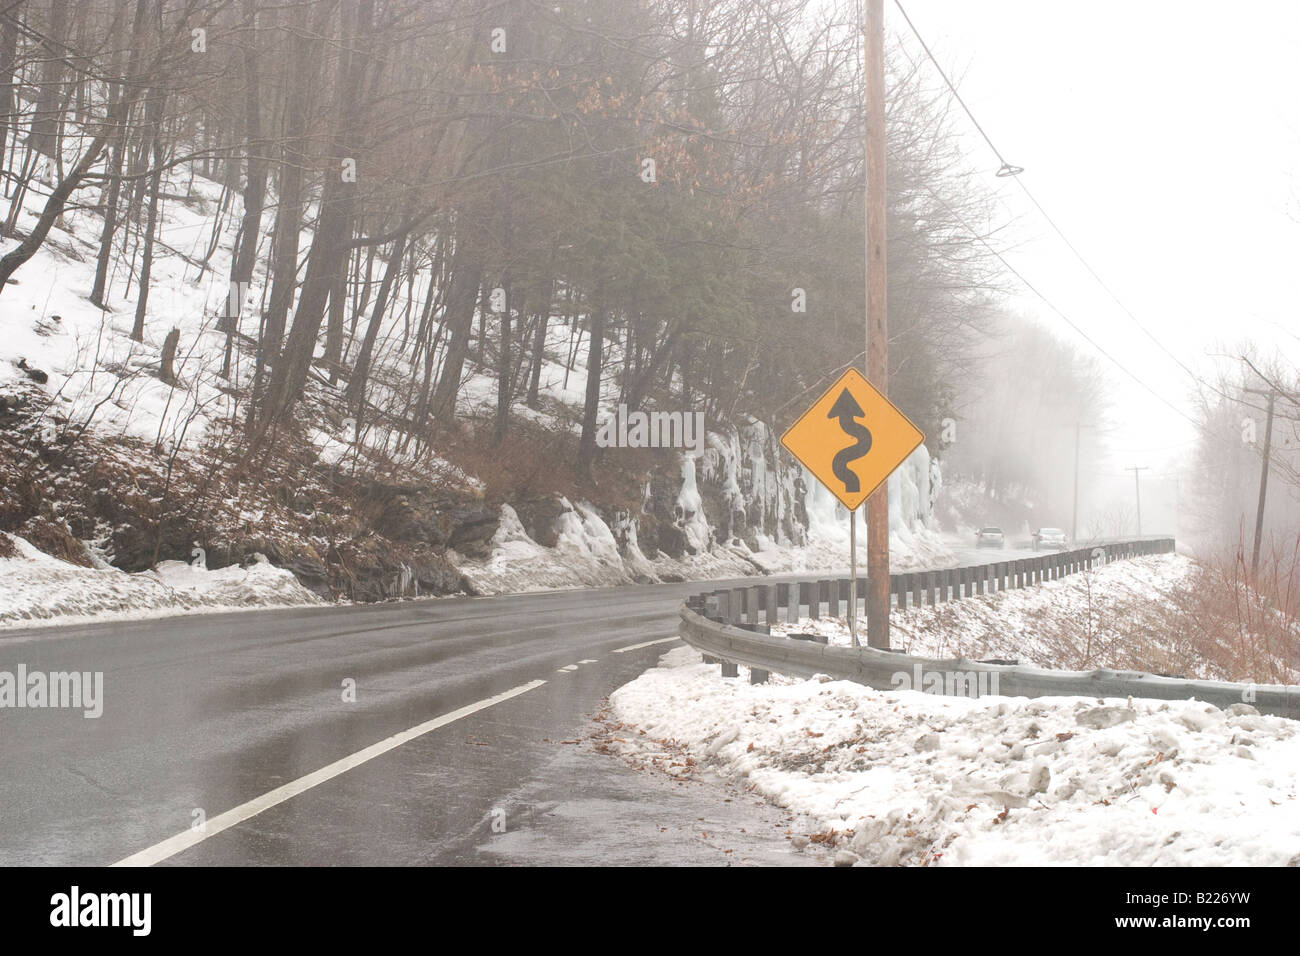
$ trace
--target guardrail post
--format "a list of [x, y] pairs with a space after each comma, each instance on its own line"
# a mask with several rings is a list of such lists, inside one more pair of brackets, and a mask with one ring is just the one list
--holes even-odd
[[924, 604], [923, 596], [925, 577], [924, 573], [913, 573], [908, 575], [911, 583], [913, 594], [913, 605], [919, 608]]
[[769, 627], [777, 623], [779, 619], [779, 611], [777, 587], [772, 585], [761, 585], [765, 622]]
[[946, 603], [949, 599], [949, 591], [951, 580], [951, 573], [949, 569], [944, 569], [937, 572], [939, 601], [941, 603]]
[[720, 620], [727, 620], [727, 592], [723, 591], [716, 591], [705, 598], [705, 606], [708, 610], [706, 617], [717, 618]]
[[759, 623], [760, 599], [759, 586], [750, 586], [746, 591], [746, 622], [755, 625]]
[[839, 613], [840, 599], [838, 581], [832, 580], [825, 580], [818, 583], [826, 602], [829, 617], [833, 619], [840, 617]]
[[721, 676], [725, 678], [733, 678], [738, 677], [738, 665], [733, 662], [721, 660]]
[[910, 575], [904, 574], [895, 576], [897, 583], [897, 604], [900, 610], [905, 610], [908, 606], [908, 598], [911, 585], [910, 580]]
[[820, 619], [820, 603], [817, 582], [799, 582], [800, 604], [806, 604], [808, 611], [807, 615], [809, 619]]
[[749, 681], [751, 685], [764, 683], [768, 682], [770, 675], [767, 670], [756, 668], [751, 668]]
[[735, 588], [730, 591], [730, 604], [731, 616], [728, 623], [742, 622], [745, 609], [745, 588]]
[[776, 587], [776, 591], [778, 608], [786, 608], [785, 620], [788, 624], [797, 620], [797, 586], [794, 590], [794, 601], [791, 596], [792, 586], [788, 583], [778, 583]]

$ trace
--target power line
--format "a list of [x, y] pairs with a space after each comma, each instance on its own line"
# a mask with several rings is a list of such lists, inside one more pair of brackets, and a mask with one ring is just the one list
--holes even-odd
[[899, 0], [895, 0], [896, 6], [932, 64], [955, 99], [1002, 165], [998, 172], [999, 176], [1014, 178], [1016, 183], [1062, 241], [1099, 285], [1142, 332], [1198, 384], [1207, 384], [1140, 322], [1134, 314], [1107, 284], [1055, 221], [1019, 176], [1023, 169], [1012, 165], [1007, 161], [963, 99], [912, 21]]
[[952, 94], [993, 152], [1002, 164], [998, 174], [1004, 176], [1015, 176], [1024, 169], [1008, 163], [964, 101], [915, 26], [899, 0], [895, 0], [896, 6], [929, 59], [934, 66]]
[[979, 242], [993, 255], [1030, 291], [1097, 351], [1154, 397], [1196, 428], [1201, 427], [1198, 422], [1163, 396], [1098, 343], [1008, 261], [1004, 255], [994, 247], [927, 185], [923, 183], [924, 187], [934, 200], [939, 203]]

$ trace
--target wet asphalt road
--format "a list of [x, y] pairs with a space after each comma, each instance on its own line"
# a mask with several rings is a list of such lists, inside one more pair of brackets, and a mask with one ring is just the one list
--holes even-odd
[[[720, 818], [715, 795], [660, 783], [570, 741], [586, 734], [603, 697], [653, 664], [671, 642], [625, 651], [628, 646], [675, 636], [677, 602], [701, 585], [677, 584], [498, 597], [432, 600], [375, 606], [250, 612], [4, 633], [0, 637], [0, 671], [104, 671], [104, 711], [98, 719], [61, 709], [0, 709], [0, 864], [112, 864], [209, 819], [420, 723], [536, 680], [546, 683], [416, 738], [161, 861], [176, 864], [415, 864], [578, 861], [727, 863], [777, 850], [779, 814], [754, 806], [754, 820], [732, 820], [735, 829], [766, 821], [770, 835], [729, 855], [698, 840], [698, 817]], [[562, 805], [583, 800], [594, 817], [578, 847]], [[502, 810], [507, 839], [492, 831], [493, 810]], [[344, 702], [344, 680], [355, 681], [356, 702]], [[555, 840], [542, 834], [549, 816], [558, 820]], [[636, 827], [656, 838], [639, 851]], [[513, 837], [523, 820], [532, 832], [528, 842]], [[602, 839], [601, 828], [618, 828], [618, 840]]]
[[[374, 606], [278, 610], [0, 632], [0, 670], [104, 672], [104, 709], [96, 720], [65, 709], [0, 709], [0, 864], [104, 865], [124, 860], [273, 791], [427, 721], [534, 682], [545, 682], [425, 733], [188, 845], [158, 851], [156, 862], [168, 865], [269, 865], [639, 863], [817, 863], [787, 848], [780, 811], [710, 783], [676, 784], [592, 751], [583, 741], [605, 696], [652, 665], [673, 642], [627, 648], [676, 636], [677, 604], [686, 594], [740, 582], [709, 582], [411, 602]], [[1019, 557], [1018, 550], [960, 552], [961, 563]], [[355, 682], [355, 702], [343, 700], [347, 681]]]

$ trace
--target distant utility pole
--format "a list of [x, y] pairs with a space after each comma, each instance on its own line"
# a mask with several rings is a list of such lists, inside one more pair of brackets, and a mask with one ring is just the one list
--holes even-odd
[[1080, 423], [1076, 421], [1075, 426], [1074, 467], [1074, 487], [1072, 513], [1071, 535], [1070, 540], [1072, 544], [1077, 540], [1077, 528], [1079, 485], [1079, 469]]
[[1135, 481], [1136, 508], [1137, 514], [1137, 536], [1140, 540], [1142, 536], [1141, 521], [1140, 494], [1139, 473], [1142, 470], [1148, 470], [1148, 466], [1132, 466], [1124, 470], [1134, 471]]
[[[888, 395], [886, 250], [886, 185], [883, 29], [883, 0], [865, 0], [864, 37], [865, 117], [865, 183], [866, 378], [881, 394]], [[866, 601], [869, 646], [888, 649], [890, 645], [889, 628], [890, 603], [888, 485], [887, 480], [867, 499], [868, 590]]]
[[1267, 390], [1243, 389], [1246, 393], [1267, 395], [1268, 405], [1261, 470], [1256, 522], [1254, 536], [1251, 572], [1252, 579], [1257, 576], [1261, 545], [1267, 487], [1271, 453], [1271, 435], [1277, 391], [1272, 388]]

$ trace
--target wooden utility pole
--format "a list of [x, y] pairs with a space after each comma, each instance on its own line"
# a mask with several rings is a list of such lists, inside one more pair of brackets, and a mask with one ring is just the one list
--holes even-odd
[[[884, 95], [883, 0], [866, 0], [864, 56], [865, 101], [865, 188], [866, 378], [882, 395], [888, 395], [886, 251], [886, 179]], [[890, 648], [889, 615], [890, 609], [888, 484], [887, 480], [867, 499], [867, 558], [869, 585], [866, 602], [869, 647]]]
[[1252, 580], [1257, 576], [1261, 547], [1265, 505], [1271, 454], [1271, 435], [1277, 391], [1271, 388], [1266, 391], [1254, 389], [1244, 389], [1248, 393], [1266, 395], [1268, 400], [1266, 426], [1262, 460], [1256, 522], [1254, 535], [1251, 572]]
[[1127, 470], [1133, 471], [1135, 478], [1136, 511], [1137, 515], [1137, 537], [1142, 538], [1141, 521], [1139, 471], [1143, 470], [1147, 470], [1147, 466], [1130, 466]]

